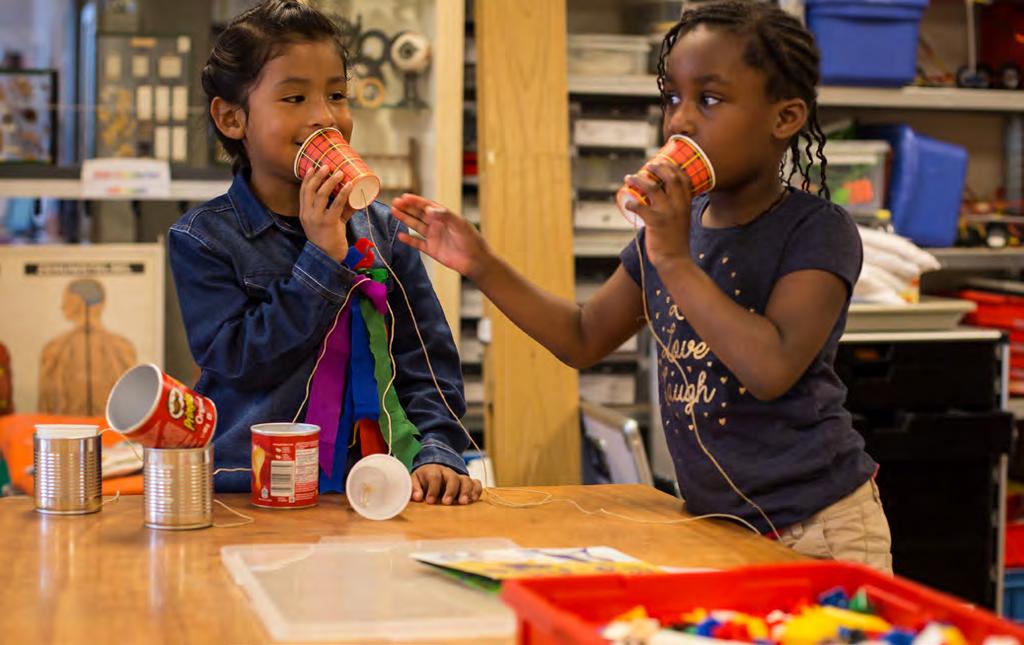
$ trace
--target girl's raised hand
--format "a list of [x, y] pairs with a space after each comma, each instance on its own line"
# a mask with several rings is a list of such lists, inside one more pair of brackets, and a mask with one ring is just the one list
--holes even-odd
[[639, 173], [625, 177], [625, 184], [647, 196], [650, 204], [646, 205], [639, 202], [633, 202], [626, 206], [643, 219], [647, 230], [645, 235], [648, 256], [655, 267], [665, 262], [680, 259], [690, 260], [689, 244], [693, 195], [690, 181], [684, 170], [676, 164], [660, 159], [647, 163]]
[[339, 262], [343, 261], [348, 251], [348, 244], [346, 236], [346, 225], [355, 212], [348, 204], [352, 187], [351, 183], [344, 185], [331, 202], [331, 193], [344, 178], [343, 172], [329, 173], [327, 167], [323, 166], [318, 171], [307, 173], [302, 182], [300, 193], [300, 206], [299, 217], [301, 225], [308, 239], [332, 258]]
[[418, 195], [405, 194], [392, 201], [392, 214], [420, 237], [399, 232], [399, 239], [406, 244], [426, 254], [445, 266], [473, 280], [484, 269], [490, 255], [486, 242], [473, 225], [464, 218], [438, 204]]

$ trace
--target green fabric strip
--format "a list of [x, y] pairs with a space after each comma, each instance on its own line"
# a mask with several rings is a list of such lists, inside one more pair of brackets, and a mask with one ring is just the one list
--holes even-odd
[[370, 348], [374, 361], [374, 371], [379, 395], [382, 399], [381, 414], [379, 420], [380, 430], [386, 442], [390, 439], [391, 453], [411, 470], [413, 461], [422, 447], [418, 440], [419, 431], [408, 418], [400, 403], [394, 385], [385, 391], [392, 377], [392, 368], [384, 316], [379, 313], [368, 299], [360, 298], [360, 309], [369, 334]]

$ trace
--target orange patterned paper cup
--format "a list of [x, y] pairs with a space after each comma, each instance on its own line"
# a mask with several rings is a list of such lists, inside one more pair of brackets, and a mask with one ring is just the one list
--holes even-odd
[[301, 146], [294, 163], [294, 175], [301, 180], [310, 172], [315, 172], [325, 164], [333, 174], [340, 168], [344, 174], [344, 180], [338, 184], [332, 194], [337, 194], [345, 184], [354, 183], [353, 188], [349, 196], [349, 204], [353, 209], [360, 210], [365, 208], [375, 200], [380, 192], [381, 184], [380, 180], [368, 167], [361, 157], [353, 150], [340, 131], [335, 128], [325, 128], [312, 133]]
[[[694, 197], [711, 191], [715, 185], [715, 174], [712, 164], [703, 149], [690, 138], [682, 135], [673, 135], [648, 163], [660, 159], [666, 159], [674, 163], [685, 171], [690, 180]], [[616, 202], [623, 216], [633, 225], [642, 225], [642, 220], [626, 206], [632, 203], [650, 204], [648, 197], [630, 186], [624, 186], [617, 191]], [[646, 166], [639, 172], [647, 172]]]

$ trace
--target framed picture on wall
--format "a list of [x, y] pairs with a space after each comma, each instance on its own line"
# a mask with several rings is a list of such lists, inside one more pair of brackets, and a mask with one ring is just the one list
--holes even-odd
[[55, 162], [57, 133], [56, 106], [57, 98], [57, 79], [56, 70], [0, 70], [0, 163], [34, 163], [51, 164]]
[[101, 34], [97, 36], [96, 87], [96, 108], [93, 154], [98, 157], [151, 157], [182, 165], [189, 161], [190, 131], [196, 121], [190, 118], [190, 97], [189, 93], [191, 41], [188, 35], [158, 36], [132, 36], [121, 34]]
[[151, 362], [163, 367], [164, 327], [164, 248], [158, 244], [125, 245], [53, 245], [0, 247], [0, 353], [9, 356], [9, 382], [15, 411], [91, 416], [103, 416], [108, 393], [122, 373], [139, 362]]

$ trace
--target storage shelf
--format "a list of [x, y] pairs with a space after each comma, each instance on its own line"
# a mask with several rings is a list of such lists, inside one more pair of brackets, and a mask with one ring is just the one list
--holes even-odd
[[[819, 105], [826, 107], [844, 107], [996, 112], [1024, 112], [1024, 92], [1016, 91], [988, 90], [930, 87], [876, 88], [824, 86], [819, 89]], [[659, 97], [656, 75], [638, 76], [569, 76], [569, 94], [599, 96], [648, 97], [654, 99]]]
[[207, 180], [171, 180], [170, 193], [165, 196], [150, 196], [122, 195], [100, 198], [84, 196], [82, 184], [79, 180], [69, 179], [0, 179], [0, 198], [51, 198], [71, 200], [114, 201], [207, 201], [225, 193], [230, 186], [231, 181]]
[[1024, 270], [1024, 247], [1017, 247], [998, 249], [993, 249], [985, 247], [970, 248], [964, 247], [954, 247], [950, 248], [942, 248], [928, 249], [942, 264], [943, 269], [952, 270], [1004, 270], [1019, 271]]
[[160, 197], [128, 195], [99, 198], [85, 197], [80, 176], [81, 170], [80, 166], [20, 165], [0, 165], [0, 198], [49, 198], [73, 200], [106, 201], [207, 201], [225, 193], [230, 186], [232, 178], [229, 170], [221, 167], [208, 168], [172, 167], [169, 194]]
[[573, 238], [574, 256], [582, 258], [593, 258], [618, 257], [622, 250], [634, 238], [634, 231], [630, 230], [619, 231], [613, 230], [608, 231], [590, 230], [575, 230]]

